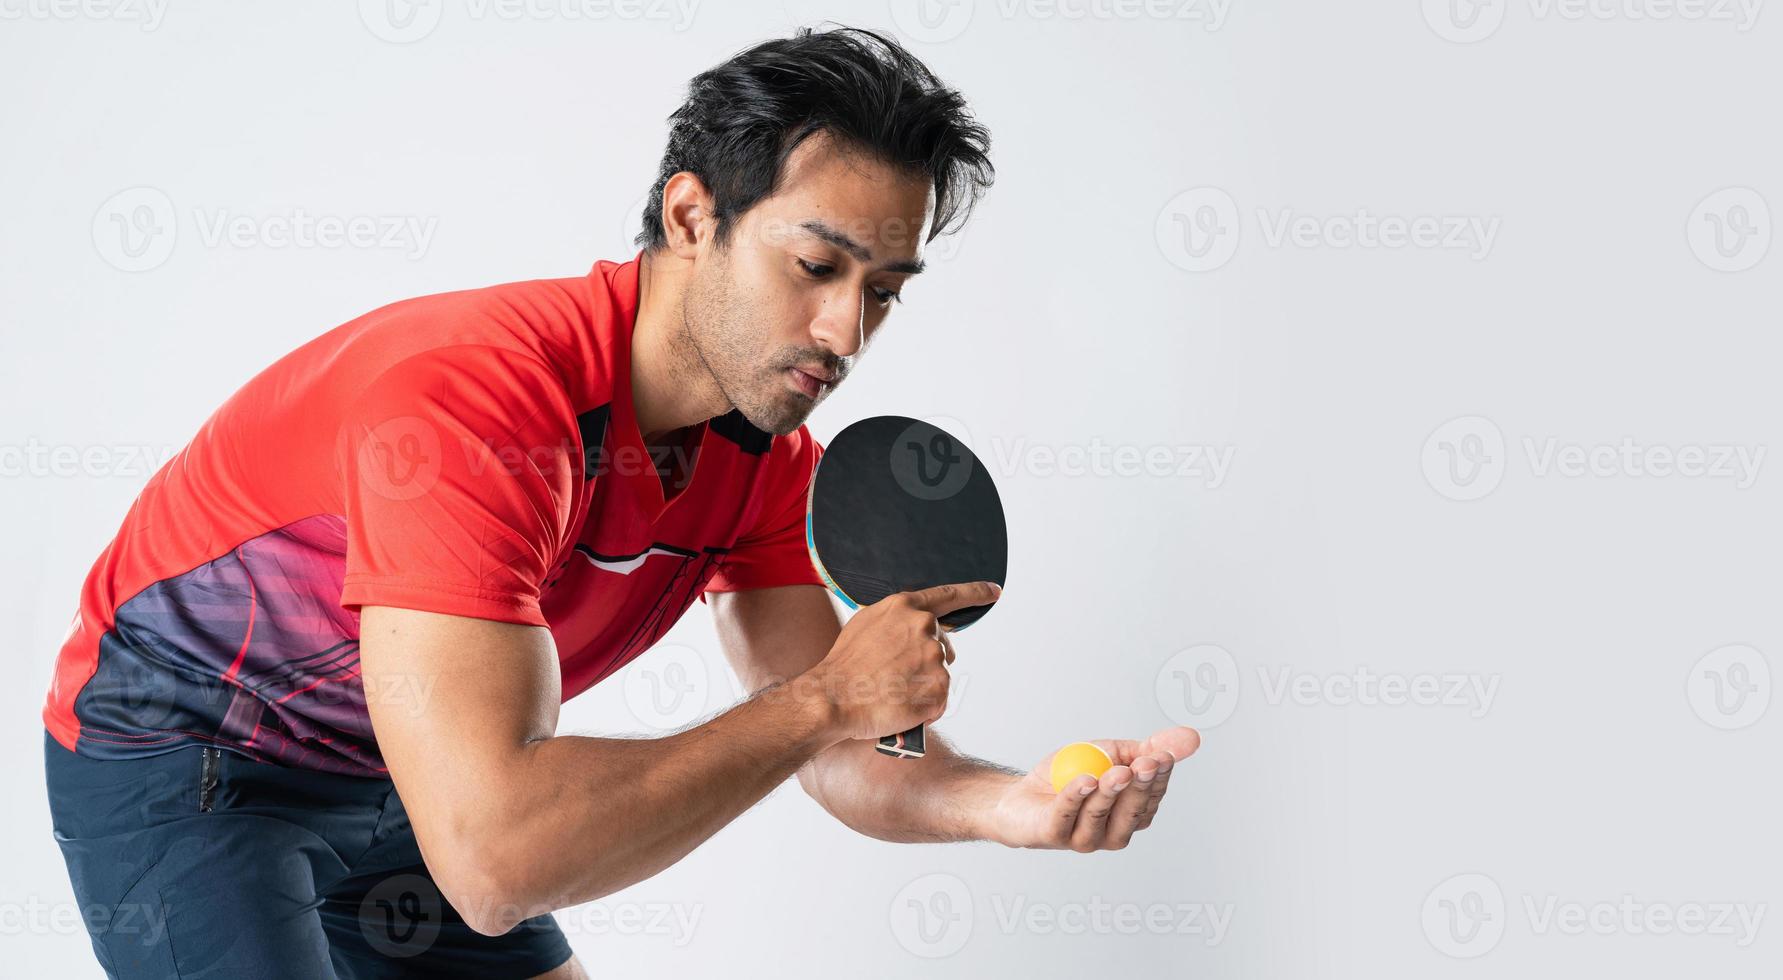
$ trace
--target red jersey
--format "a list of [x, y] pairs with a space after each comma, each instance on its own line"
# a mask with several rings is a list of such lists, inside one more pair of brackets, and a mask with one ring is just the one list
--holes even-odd
[[683, 473], [669, 493], [642, 440], [632, 408], [630, 342], [638, 304], [639, 261], [598, 263], [586, 277], [515, 283], [401, 301], [339, 326], [279, 360], [236, 392], [147, 484], [85, 580], [78, 613], [59, 655], [42, 718], [58, 743], [90, 757], [122, 758], [202, 743], [294, 768], [383, 776], [358, 666], [359, 606], [383, 605], [549, 627], [558, 651], [565, 700], [585, 690], [652, 646], [704, 592], [819, 583], [804, 540], [805, 493], [821, 449], [805, 429], [774, 438], [734, 412], [696, 426], [683, 449]]

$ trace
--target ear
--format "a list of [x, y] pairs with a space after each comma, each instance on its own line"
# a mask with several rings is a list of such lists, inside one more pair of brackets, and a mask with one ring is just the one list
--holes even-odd
[[665, 184], [662, 195], [662, 220], [668, 250], [680, 258], [691, 260], [697, 257], [701, 244], [710, 240], [716, 229], [712, 197], [705, 184], [694, 174], [684, 171], [674, 174]]

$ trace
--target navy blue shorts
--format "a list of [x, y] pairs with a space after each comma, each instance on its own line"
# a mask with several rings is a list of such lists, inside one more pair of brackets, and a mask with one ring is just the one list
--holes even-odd
[[547, 915], [525, 921], [503, 937], [476, 934], [442, 897], [424, 865], [409, 820], [390, 781], [269, 766], [225, 750], [193, 746], [134, 760], [94, 760], [72, 753], [45, 735], [45, 764], [53, 823], [96, 954], [110, 975], [122, 978], [239, 978], [532, 977], [562, 965], [572, 953], [557, 923]]

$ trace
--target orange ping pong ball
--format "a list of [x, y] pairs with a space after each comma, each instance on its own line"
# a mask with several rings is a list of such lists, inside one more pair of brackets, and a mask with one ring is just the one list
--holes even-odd
[[1055, 792], [1061, 792], [1076, 777], [1086, 774], [1099, 778], [1113, 766], [1113, 761], [1106, 752], [1097, 745], [1087, 742], [1076, 742], [1062, 748], [1054, 755], [1050, 771], [1051, 782]]

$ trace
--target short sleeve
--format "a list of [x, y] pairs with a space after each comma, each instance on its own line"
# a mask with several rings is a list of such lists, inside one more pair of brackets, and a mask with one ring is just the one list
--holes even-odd
[[347, 556], [341, 603], [348, 608], [383, 605], [530, 625], [547, 625], [538, 604], [542, 584], [566, 536], [580, 482], [579, 438], [562, 381], [542, 362], [523, 353], [477, 345], [435, 350], [392, 366], [348, 406], [336, 449], [344, 483]]
[[706, 592], [731, 592], [803, 584], [822, 586], [823, 582], [811, 561], [806, 538], [807, 491], [823, 449], [803, 426], [790, 435], [775, 438], [766, 464], [769, 469], [763, 481], [764, 504], [754, 525], [741, 537], [706, 587]]

